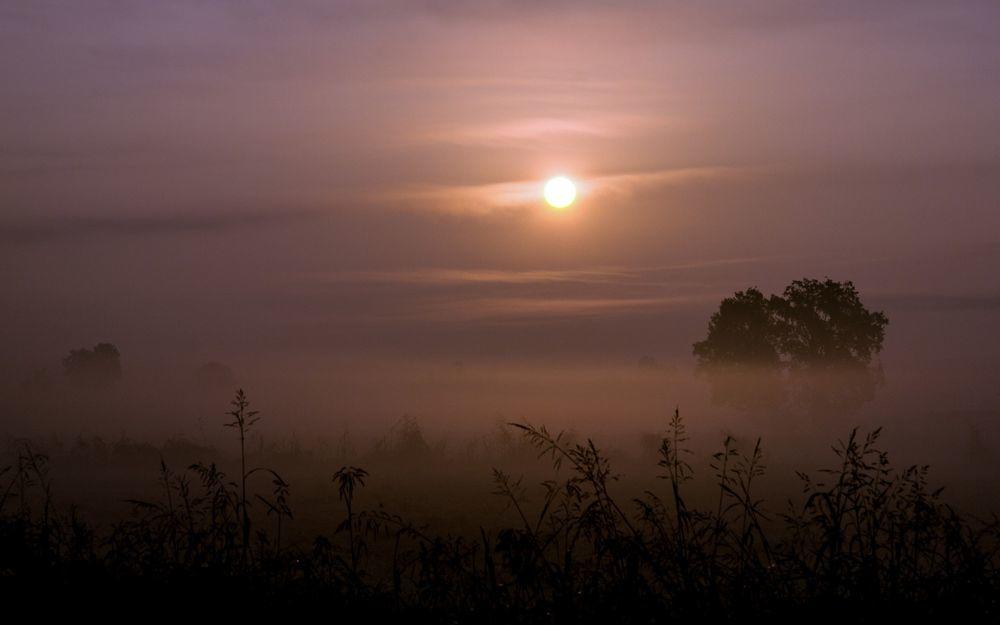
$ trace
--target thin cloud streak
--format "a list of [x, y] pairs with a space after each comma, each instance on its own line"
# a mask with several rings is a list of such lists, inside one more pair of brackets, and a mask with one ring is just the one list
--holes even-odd
[[904, 310], [918, 312], [963, 312], [982, 311], [987, 312], [1000, 310], [1000, 294], [992, 293], [957, 295], [953, 294], [940, 294], [922, 293], [920, 294], [900, 294], [876, 295], [873, 299], [880, 303], [898, 310]]
[[328, 279], [334, 282], [389, 283], [442, 285], [447, 284], [525, 284], [569, 282], [603, 283], [618, 281], [635, 277], [635, 272], [622, 269], [552, 270], [511, 271], [491, 269], [456, 269], [428, 268], [424, 269], [393, 271], [370, 271], [343, 273], [332, 276]]
[[433, 129], [414, 136], [415, 143], [448, 143], [458, 145], [490, 147], [514, 146], [522, 148], [575, 138], [624, 138], [631, 134], [656, 128], [665, 128], [671, 125], [671, 120], [661, 117], [653, 117], [613, 115], [582, 115], [566, 117], [531, 117], [488, 124], [479, 124], [454, 128]]
[[521, 297], [472, 299], [429, 305], [408, 315], [407, 318], [429, 321], [454, 322], [492, 321], [497, 322], [516, 322], [522, 320], [537, 320], [576, 317], [602, 317], [607, 316], [620, 317], [643, 312], [663, 311], [690, 304], [695, 304], [711, 300], [713, 296], [678, 296], [615, 298], [539, 298]]
[[13, 219], [0, 221], [0, 241], [11, 244], [45, 243], [52, 240], [96, 236], [123, 236], [134, 237], [202, 233], [224, 233], [246, 228], [270, 227], [278, 224], [307, 218], [313, 214], [306, 212], [288, 212], [254, 213], [241, 212], [237, 213], [189, 214], [129, 217], [125, 216], [87, 217], [70, 216], [59, 218]]
[[[445, 285], [579, 283], [621, 283], [659, 285], [663, 282], [649, 280], [649, 275], [654, 273], [704, 269], [764, 262], [775, 259], [759, 257], [743, 257], [693, 261], [667, 265], [636, 267], [600, 267], [562, 270], [556, 269], [514, 270], [483, 268], [437, 268], [433, 267], [401, 270], [340, 272], [321, 275], [318, 281], [328, 283], [371, 283]], [[304, 276], [312, 281], [317, 276]]]

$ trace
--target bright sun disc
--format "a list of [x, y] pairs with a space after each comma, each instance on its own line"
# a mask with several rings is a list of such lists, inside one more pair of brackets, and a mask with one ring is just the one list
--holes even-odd
[[544, 187], [544, 199], [551, 207], [559, 209], [565, 208], [572, 204], [576, 197], [577, 192], [575, 184], [568, 178], [562, 176], [558, 176], [547, 181]]

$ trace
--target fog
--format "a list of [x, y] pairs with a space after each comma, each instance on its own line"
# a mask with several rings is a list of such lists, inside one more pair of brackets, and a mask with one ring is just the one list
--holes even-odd
[[[156, 605], [262, 608], [315, 605], [360, 622], [744, 622], [759, 615], [884, 620], [974, 610], [995, 621], [1000, 572], [997, 490], [1000, 478], [1000, 4], [996, 0], [872, 2], [573, 0], [238, 0], [4, 0], [0, 5], [0, 596], [28, 605]], [[569, 180], [574, 202], [549, 202], [542, 189], [557, 177]]]
[[[885, 357], [883, 381], [870, 401], [852, 404], [733, 407], [716, 401], [709, 377], [696, 371], [692, 361], [645, 357], [586, 363], [564, 359], [527, 361], [359, 359], [343, 360], [299, 357], [235, 364], [220, 376], [193, 364], [163, 367], [131, 365], [125, 353], [123, 378], [111, 387], [88, 388], [69, 382], [57, 368], [5, 380], [3, 433], [9, 437], [60, 438], [69, 443], [78, 437], [129, 438], [159, 445], [169, 439], [184, 439], [231, 450], [231, 434], [222, 428], [235, 388], [243, 387], [262, 416], [259, 433], [270, 444], [295, 443], [307, 449], [332, 442], [348, 433], [362, 448], [385, 436], [402, 417], [414, 417], [428, 439], [458, 448], [508, 422], [527, 422], [571, 432], [632, 455], [640, 453], [642, 434], [663, 432], [674, 408], [681, 410], [699, 454], [708, 454], [727, 434], [748, 441], [761, 436], [771, 458], [803, 463], [857, 426], [863, 429], [884, 426], [890, 449], [905, 461], [979, 472], [994, 470], [1000, 434], [997, 423], [999, 406], [993, 370], [955, 361], [927, 363]], [[738, 375], [728, 382], [732, 387], [759, 390], [767, 384], [768, 374]], [[851, 386], [848, 378], [832, 374], [810, 384], [839, 390]]]

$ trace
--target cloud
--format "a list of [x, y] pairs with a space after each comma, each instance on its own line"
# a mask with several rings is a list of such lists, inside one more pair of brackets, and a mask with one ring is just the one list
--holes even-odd
[[706, 181], [744, 179], [764, 174], [770, 170], [763, 167], [746, 167], [704, 166], [621, 173], [598, 176], [581, 181], [583, 191], [597, 194], [618, 193], [633, 193], [639, 190], [657, 187], [678, 186]]
[[163, 215], [134, 217], [130, 216], [74, 216], [43, 218], [13, 218], [0, 221], [0, 241], [11, 244], [31, 244], [57, 239], [65, 239], [96, 236], [124, 236], [133, 237], [204, 233], [223, 233], [240, 229], [268, 226], [304, 218], [309, 214], [301, 211], [278, 213], [226, 213]]
[[896, 294], [879, 297], [878, 301], [887, 306], [901, 310], [922, 312], [953, 311], [995, 311], [1000, 310], [1000, 294], [947, 295], [943, 294]]
[[337, 274], [329, 278], [332, 282], [364, 282], [442, 285], [471, 284], [523, 284], [573, 282], [610, 282], [633, 277], [636, 273], [622, 269], [548, 270], [512, 271], [493, 269], [465, 269], [426, 268], [412, 270], [352, 272]]
[[320, 276], [319, 281], [324, 283], [385, 284], [407, 284], [432, 286], [527, 285], [568, 283], [595, 284], [625, 284], [635, 286], [657, 286], [666, 284], [656, 274], [678, 272], [757, 263], [772, 259], [752, 257], [697, 260], [667, 265], [626, 267], [598, 267], [571, 269], [510, 270], [491, 268], [440, 268], [432, 267], [396, 270], [339, 272]]
[[433, 129], [416, 134], [414, 138], [415, 142], [442, 143], [490, 147], [516, 146], [521, 148], [574, 138], [623, 138], [631, 134], [649, 129], [666, 127], [670, 122], [667, 118], [635, 115], [582, 114], [578, 115], [555, 117], [526, 117], [488, 123], [480, 123]]
[[434, 321], [470, 322], [475, 321], [495, 321], [516, 322], [522, 320], [556, 319], [574, 317], [620, 317], [643, 312], [660, 311], [709, 300], [713, 296], [660, 296], [654, 297], [519, 297], [479, 298], [427, 304], [405, 314], [406, 317]]
[[492, 268], [424, 268], [381, 271], [351, 271], [328, 273], [295, 273], [273, 276], [283, 310], [295, 301], [318, 318], [339, 323], [386, 326], [407, 322], [425, 323], [500, 324], [577, 318], [598, 319], [622, 319], [680, 309], [703, 308], [717, 302], [730, 291], [716, 280], [703, 275], [704, 271], [736, 264], [756, 264], [760, 259], [732, 258], [643, 267], [588, 267], [568, 269], [513, 270]]

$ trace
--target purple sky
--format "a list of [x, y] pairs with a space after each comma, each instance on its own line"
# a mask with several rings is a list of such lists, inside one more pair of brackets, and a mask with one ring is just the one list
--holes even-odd
[[[867, 300], [891, 317], [887, 360], [1000, 364], [1000, 4], [993, 2], [664, 2], [363, 0], [358, 2], [13, 0], [0, 4], [0, 318], [6, 342], [3, 364], [54, 363], [68, 349], [109, 339], [132, 361], [239, 362], [268, 353], [416, 358], [688, 358], [719, 298], [750, 285], [772, 292], [803, 276], [854, 280]], [[570, 210], [556, 215], [539, 200], [543, 180], [562, 172], [581, 182], [582, 196]]]

